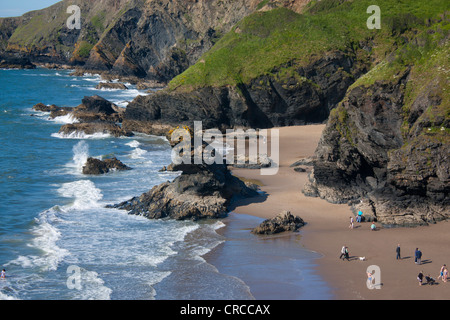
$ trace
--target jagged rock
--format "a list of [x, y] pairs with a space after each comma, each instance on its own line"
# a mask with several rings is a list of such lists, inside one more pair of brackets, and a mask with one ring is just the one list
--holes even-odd
[[86, 123], [81, 123], [65, 124], [60, 128], [59, 133], [67, 136], [74, 135], [82, 134], [91, 135], [98, 133], [109, 134], [116, 137], [123, 136], [132, 136], [133, 133], [122, 129], [120, 126], [114, 123], [106, 122], [88, 122]]
[[301, 218], [297, 216], [293, 216], [289, 211], [283, 211], [273, 218], [272, 219], [268, 219], [262, 222], [258, 227], [254, 228], [251, 232], [255, 234], [262, 234], [267, 235], [272, 234], [289, 231], [296, 231], [300, 228], [306, 224]]
[[46, 105], [42, 103], [39, 103], [33, 106], [33, 110], [44, 112], [50, 112], [50, 118], [53, 118], [66, 115], [74, 111], [74, 108], [70, 107], [59, 107], [55, 105]]
[[[408, 226], [423, 225], [450, 218], [450, 165], [448, 159], [450, 152], [450, 138], [448, 131], [450, 120], [448, 113], [448, 95], [445, 91], [449, 80], [442, 77], [438, 64], [424, 69], [417, 60], [418, 66], [409, 64], [399, 68], [393, 78], [374, 81], [368, 85], [356, 85], [349, 91], [338, 108], [332, 112], [315, 153], [316, 160], [303, 191], [305, 195], [321, 197], [332, 203], [348, 203], [356, 213], [360, 208], [371, 219], [388, 226]], [[415, 85], [420, 78], [421, 86]], [[416, 45], [420, 48], [421, 42], [417, 41]], [[380, 71], [384, 68], [385, 64], [381, 64]], [[433, 56], [441, 54], [438, 50]]]
[[116, 170], [120, 171], [132, 169], [121, 162], [121, 161], [114, 157], [115, 158], [100, 160], [95, 158], [89, 157], [86, 163], [82, 169], [83, 174], [91, 175], [95, 175], [107, 173]]
[[110, 82], [100, 82], [96, 87], [96, 89], [113, 89], [128, 90], [128, 87], [123, 84], [124, 83]]
[[151, 219], [170, 218], [180, 220], [184, 220], [188, 219], [195, 220], [206, 218], [221, 218], [226, 216], [228, 212], [228, 207], [233, 200], [240, 197], [249, 197], [256, 196], [257, 192], [249, 188], [240, 180], [232, 175], [225, 165], [196, 165], [182, 164], [173, 166], [175, 171], [182, 171], [181, 175], [176, 178], [171, 182], [167, 182], [154, 187], [148, 192], [127, 201], [109, 207], [117, 208], [127, 210], [130, 214], [141, 215]]

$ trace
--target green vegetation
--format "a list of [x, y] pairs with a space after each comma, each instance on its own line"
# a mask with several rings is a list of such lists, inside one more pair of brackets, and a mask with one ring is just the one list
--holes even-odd
[[102, 34], [105, 29], [105, 20], [106, 14], [103, 10], [102, 12], [100, 12], [93, 17], [91, 18], [91, 22], [92, 26], [96, 29], [99, 34]]
[[94, 45], [86, 41], [81, 41], [79, 45], [76, 49], [74, 53], [74, 55], [78, 56], [82, 58], [86, 58], [89, 57], [91, 49], [92, 49]]
[[[202, 56], [196, 64], [170, 82], [169, 88], [188, 90], [206, 86], [236, 85], [240, 82], [247, 83], [251, 80], [266, 74], [270, 74], [277, 68], [288, 63], [294, 68], [310, 63], [312, 59], [334, 50], [354, 53], [367, 59], [370, 57], [375, 64], [381, 61], [396, 48], [406, 45], [417, 33], [427, 27], [426, 22], [437, 18], [450, 7], [448, 0], [431, 0], [427, 1], [415, 0], [404, 1], [378, 0], [360, 0], [356, 1], [334, 0], [311, 1], [304, 14], [298, 14], [285, 8], [278, 8], [265, 12], [257, 12], [245, 18], [217, 42], [213, 48]], [[370, 15], [365, 12], [370, 5], [378, 5], [381, 9], [381, 30], [369, 30], [365, 24]], [[360, 49], [360, 43], [370, 43], [368, 52]], [[261, 1], [260, 6], [265, 5], [269, 1]], [[412, 57], [404, 56], [405, 61]]]

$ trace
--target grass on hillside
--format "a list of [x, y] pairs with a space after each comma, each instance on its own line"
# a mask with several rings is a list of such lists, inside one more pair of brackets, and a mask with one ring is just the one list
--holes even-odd
[[[450, 8], [447, 0], [431, 0], [427, 1], [415, 0], [376, 0], [345, 1], [341, 0], [311, 1], [304, 14], [298, 14], [285, 8], [279, 8], [264, 12], [257, 12], [245, 18], [217, 42], [213, 48], [202, 56], [196, 64], [170, 82], [169, 88], [189, 90], [206, 86], [221, 86], [245, 83], [262, 75], [269, 74], [276, 68], [289, 63], [293, 66], [304, 65], [326, 52], [334, 50], [353, 51], [358, 49], [361, 42], [369, 41], [372, 45], [372, 51], [368, 53], [375, 64], [383, 59], [396, 48], [404, 44], [408, 37], [413, 36], [416, 30], [423, 29], [428, 19], [434, 19]], [[378, 5], [381, 10], [381, 29], [368, 29], [366, 23], [371, 14], [366, 12], [369, 5]]]

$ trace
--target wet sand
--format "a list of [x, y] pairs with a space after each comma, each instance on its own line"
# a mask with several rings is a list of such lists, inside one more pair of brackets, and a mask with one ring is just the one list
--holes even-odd
[[[445, 283], [438, 279], [437, 285], [418, 285], [416, 278], [420, 271], [436, 279], [442, 264], [450, 265], [450, 222], [446, 221], [434, 225], [411, 228], [381, 228], [377, 231], [371, 231], [369, 223], [355, 223], [353, 229], [348, 228], [351, 214], [350, 206], [332, 204], [319, 198], [305, 197], [301, 191], [307, 179], [308, 172], [296, 172], [289, 166], [299, 159], [313, 155], [325, 125], [302, 126], [278, 128], [280, 133], [280, 167], [277, 175], [263, 176], [258, 169], [233, 169], [233, 174], [248, 179], [258, 180], [262, 183], [261, 190], [267, 196], [262, 200], [250, 201], [246, 200], [236, 204], [233, 212], [265, 218], [272, 218], [283, 210], [288, 210], [304, 219], [307, 224], [300, 231], [302, 245], [311, 250], [320, 253], [321, 257], [316, 260], [318, 266], [314, 268], [333, 290], [334, 299], [406, 300], [425, 299], [448, 299], [450, 291], [450, 281]], [[372, 265], [378, 266], [380, 271], [380, 285], [371, 290], [367, 286], [367, 268]], [[349, 248], [350, 261], [339, 260], [340, 251], [343, 244]], [[414, 253], [416, 247], [423, 251], [422, 264], [417, 266], [414, 262]], [[400, 243], [402, 259], [397, 261], [395, 249]], [[364, 261], [358, 257], [365, 257]]]

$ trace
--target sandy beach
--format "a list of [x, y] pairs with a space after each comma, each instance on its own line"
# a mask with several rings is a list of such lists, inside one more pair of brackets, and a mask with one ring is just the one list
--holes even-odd
[[[307, 224], [300, 231], [302, 245], [308, 249], [320, 254], [321, 258], [317, 259], [317, 272], [332, 288], [336, 299], [343, 300], [365, 299], [372, 300], [415, 300], [448, 299], [450, 291], [450, 281], [445, 283], [438, 279], [437, 285], [419, 285], [416, 279], [420, 271], [436, 279], [443, 264], [450, 265], [450, 255], [448, 248], [450, 241], [450, 222], [446, 221], [433, 225], [410, 228], [380, 228], [376, 231], [371, 231], [369, 222], [355, 223], [353, 229], [348, 228], [352, 213], [349, 206], [332, 204], [319, 198], [305, 197], [301, 191], [307, 179], [308, 172], [296, 172], [290, 165], [299, 159], [313, 155], [325, 125], [309, 125], [303, 126], [278, 128], [280, 133], [280, 168], [276, 175], [263, 176], [258, 169], [234, 169], [233, 174], [240, 177], [258, 180], [262, 183], [261, 190], [266, 193], [266, 201], [240, 202], [232, 212], [267, 218], [273, 217], [283, 210], [289, 210], [292, 214], [300, 216]], [[379, 267], [381, 285], [373, 289], [368, 289], [366, 270], [371, 264]], [[340, 251], [343, 244], [349, 248], [350, 261], [339, 260]], [[417, 247], [423, 252], [422, 265], [414, 264], [414, 252]], [[395, 249], [400, 243], [402, 259], [397, 260]], [[366, 257], [361, 261], [359, 257]]]

